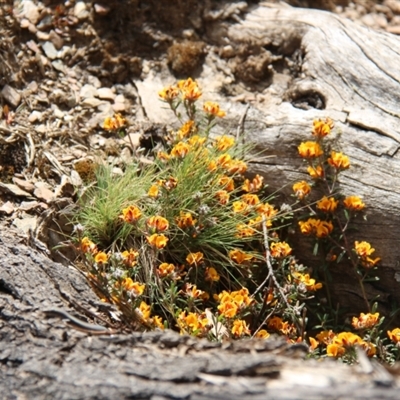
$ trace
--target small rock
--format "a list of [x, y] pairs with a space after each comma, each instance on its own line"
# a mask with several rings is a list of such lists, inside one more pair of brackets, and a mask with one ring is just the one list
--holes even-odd
[[398, 26], [390, 26], [386, 28], [387, 33], [388, 32], [396, 35], [400, 35], [400, 25], [396, 25]]
[[24, 190], [32, 194], [35, 188], [33, 183], [29, 181], [24, 180], [14, 177], [13, 180], [14, 183]]
[[30, 123], [41, 122], [43, 117], [42, 113], [36, 110], [33, 110], [29, 116], [28, 115], [28, 120]]
[[66, 68], [64, 64], [61, 60], [55, 60], [51, 63], [54, 69], [60, 72], [62, 72], [64, 73]]
[[398, 0], [385, 0], [383, 4], [389, 8], [390, 8], [393, 13], [396, 14], [400, 14], [400, 1]]
[[46, 202], [47, 203], [54, 199], [54, 194], [51, 190], [44, 186], [39, 186], [41, 187], [37, 187], [34, 191], [34, 194], [37, 198]]
[[103, 16], [107, 15], [110, 11], [110, 7], [107, 6], [102, 4], [95, 3], [94, 5], [94, 9], [97, 14], [101, 16]]
[[102, 101], [96, 98], [85, 98], [80, 104], [83, 106], [81, 107], [90, 108], [94, 108], [98, 106], [103, 103]]
[[121, 168], [117, 167], [113, 167], [112, 172], [113, 175], [116, 176], [123, 176], [124, 173], [123, 172]]
[[65, 113], [58, 108], [54, 103], [52, 106], [53, 113], [55, 117], [59, 119], [63, 119], [65, 115]]
[[81, 177], [80, 176], [77, 171], [73, 170], [71, 170], [71, 180], [72, 184], [76, 187], [78, 187], [82, 186], [83, 182]]
[[110, 116], [114, 114], [112, 107], [112, 105], [108, 102], [104, 102], [98, 106], [97, 109], [105, 116]]
[[95, 86], [88, 84], [84, 84], [86, 85], [83, 85], [80, 91], [80, 97], [85, 99], [86, 98], [90, 98], [97, 97], [98, 94]]
[[51, 30], [49, 36], [50, 41], [51, 41], [56, 49], [59, 50], [63, 47], [64, 43], [64, 41], [61, 36], [57, 34], [54, 30]]
[[130, 133], [130, 134], [124, 137], [123, 140], [124, 144], [130, 146], [131, 148], [133, 144], [134, 149], [135, 148], [139, 147], [140, 143], [140, 139], [142, 138], [142, 134], [140, 133]]
[[98, 92], [98, 96], [100, 99], [109, 100], [114, 100], [116, 96], [112, 89], [110, 88], [102, 87], [104, 88], [99, 88], [97, 92]]
[[20, 103], [21, 99], [21, 95], [13, 88], [10, 86], [6, 84], [3, 88], [1, 92], [1, 94], [4, 100], [13, 107], [17, 108]]
[[41, 41], [48, 41], [50, 37], [50, 36], [47, 32], [37, 31], [36, 34], [37, 39]]
[[55, 197], [59, 198], [60, 197], [72, 197], [75, 193], [75, 189], [73, 184], [71, 178], [65, 175], [64, 174], [61, 178], [61, 183], [55, 189]]
[[46, 41], [42, 46], [44, 52], [49, 59], [53, 60], [57, 58], [57, 51], [53, 43], [49, 41]]
[[117, 113], [121, 112], [126, 111], [126, 107], [125, 103], [123, 103], [117, 102], [112, 105], [112, 107], [113, 111]]
[[29, 215], [24, 213], [24, 215], [22, 219], [18, 218], [14, 219], [13, 224], [15, 226], [19, 229], [26, 233], [27, 233], [31, 230], [34, 231], [37, 225], [37, 217], [33, 217]]
[[29, 211], [38, 207], [44, 203], [41, 203], [37, 201], [27, 201], [29, 202], [24, 201], [20, 204], [19, 208], [20, 210], [25, 211]]
[[0, 208], [0, 212], [9, 215], [13, 213], [15, 208], [13, 203], [9, 201], [5, 202]]
[[30, 193], [27, 192], [19, 188], [17, 185], [13, 184], [8, 184], [0, 182], [0, 192], [17, 196], [26, 197], [30, 197]]
[[81, 20], [85, 19], [89, 17], [89, 13], [87, 9], [86, 10], [86, 6], [85, 2], [81, 1], [77, 2], [74, 8], [74, 16]]
[[23, 0], [20, 5], [22, 8], [22, 15], [31, 22], [31, 23], [36, 25], [39, 19], [40, 15], [38, 6], [32, 1], [30, 0]]

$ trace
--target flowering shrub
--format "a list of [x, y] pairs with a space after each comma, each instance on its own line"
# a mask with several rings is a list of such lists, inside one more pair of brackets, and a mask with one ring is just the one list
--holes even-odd
[[[366, 241], [356, 241], [352, 246], [346, 236], [352, 218], [366, 206], [356, 195], [343, 198], [338, 189], [338, 175], [351, 165], [347, 156], [330, 148], [324, 143], [334, 126], [330, 119], [314, 121], [312, 132], [315, 140], [299, 144], [298, 152], [305, 159], [311, 180], [293, 183], [294, 204], [279, 209], [266, 194], [266, 187], [261, 176], [245, 176], [248, 160], [242, 154], [250, 154], [251, 150], [229, 135], [214, 136], [210, 133], [216, 121], [226, 115], [217, 103], [207, 101], [198, 109], [202, 92], [197, 82], [189, 78], [161, 90], [158, 95], [180, 121], [180, 127], [168, 134], [165, 147], [154, 154], [154, 163], [144, 167], [139, 162], [126, 166], [124, 175], [117, 178], [113, 176], [110, 168], [100, 167], [97, 172], [97, 183], [85, 192], [78, 215], [77, 241], [82, 265], [90, 282], [103, 300], [119, 306], [123, 322], [132, 329], [148, 330], [169, 328], [198, 337], [206, 337], [212, 340], [249, 337], [268, 339], [271, 333], [282, 335], [290, 342], [308, 342], [311, 355], [336, 357], [351, 362], [355, 359], [355, 345], [360, 346], [370, 356], [379, 356], [389, 362], [398, 356], [399, 328], [386, 332], [392, 344], [386, 343], [381, 330], [383, 320], [366, 299], [363, 281], [375, 270], [380, 259], [373, 257], [374, 249]], [[355, 271], [365, 299], [367, 313], [353, 318], [349, 331], [334, 333], [334, 326], [329, 327], [327, 321], [321, 321], [320, 332], [313, 328], [314, 337], [306, 333], [314, 327], [307, 327], [309, 304], [316, 305], [315, 293], [330, 289], [327, 277], [299, 264], [282, 227], [299, 214], [298, 229], [317, 242], [316, 251], [324, 245], [329, 255], [329, 262], [349, 261]], [[118, 131], [127, 121], [120, 115], [105, 120], [104, 129]], [[316, 186], [323, 189], [324, 195], [316, 202], [308, 201]]]

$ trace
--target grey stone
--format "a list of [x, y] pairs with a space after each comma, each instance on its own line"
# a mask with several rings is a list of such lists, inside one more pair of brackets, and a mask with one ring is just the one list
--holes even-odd
[[50, 41], [51, 41], [57, 50], [59, 50], [63, 47], [64, 43], [64, 40], [53, 30], [51, 30], [49, 36]]
[[21, 99], [21, 95], [12, 87], [6, 84], [3, 88], [1, 92], [1, 94], [4, 100], [13, 107], [16, 108], [20, 103]]
[[52, 60], [56, 59], [58, 54], [56, 49], [53, 43], [49, 41], [46, 41], [42, 46], [44, 52], [47, 57]]
[[43, 117], [43, 114], [40, 112], [36, 110], [32, 111], [28, 118], [28, 120], [30, 123], [41, 122]]
[[80, 97], [86, 99], [86, 98], [90, 98], [97, 97], [97, 91], [96, 87], [90, 84], [86, 84], [84, 85], [83, 85], [80, 91]]
[[116, 96], [112, 89], [110, 88], [103, 87], [98, 89], [98, 96], [100, 99], [109, 100], [114, 100]]

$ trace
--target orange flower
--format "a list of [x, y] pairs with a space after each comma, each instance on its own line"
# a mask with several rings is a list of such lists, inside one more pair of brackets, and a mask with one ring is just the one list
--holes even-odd
[[215, 140], [214, 147], [215, 147], [220, 151], [225, 151], [232, 147], [234, 145], [235, 141], [235, 140], [232, 136], [228, 136], [224, 135], [220, 137], [217, 137]]
[[219, 185], [223, 186], [225, 190], [229, 192], [234, 190], [234, 183], [233, 179], [225, 175], [221, 177], [219, 181]]
[[236, 238], [237, 237], [249, 237], [253, 236], [256, 232], [253, 228], [250, 227], [245, 224], [238, 224], [236, 228], [237, 230]]
[[316, 349], [319, 345], [319, 342], [315, 339], [313, 337], [309, 337], [310, 345], [310, 347], [312, 351]]
[[262, 187], [263, 183], [263, 177], [257, 174], [253, 179], [251, 182], [249, 179], [245, 179], [242, 188], [245, 192], [255, 192], [259, 191]]
[[256, 333], [254, 337], [256, 338], [263, 339], [267, 339], [271, 336], [270, 335], [265, 329], [261, 329], [263, 330], [260, 330]]
[[187, 78], [189, 79], [179, 81], [177, 85], [181, 92], [182, 98], [184, 100], [191, 102], [193, 102], [197, 100], [201, 97], [202, 93], [196, 81], [194, 81], [190, 78]]
[[274, 217], [277, 213], [278, 215], [278, 210], [274, 208], [274, 206], [268, 203], [264, 203], [257, 206], [257, 213], [265, 216], [267, 220], [270, 218]]
[[162, 249], [166, 247], [166, 246], [169, 239], [164, 235], [155, 233], [148, 237], [146, 237], [146, 238], [150, 245], [158, 249]]
[[176, 221], [179, 228], [184, 229], [186, 229], [192, 227], [196, 224], [197, 220], [192, 218], [194, 217], [192, 215], [190, 212], [186, 212], [180, 211], [180, 216], [178, 217], [176, 217]]
[[181, 126], [182, 127], [178, 130], [177, 135], [178, 139], [181, 140], [186, 137], [190, 136], [196, 132], [197, 130], [195, 123], [193, 120], [189, 120]]
[[245, 202], [241, 201], [236, 201], [232, 203], [232, 208], [234, 213], [246, 214], [249, 210], [248, 211], [248, 206]]
[[219, 117], [223, 118], [222, 117], [226, 116], [226, 112], [221, 110], [219, 105], [217, 103], [209, 101], [208, 101], [204, 103], [203, 108], [204, 112], [213, 116]]
[[170, 177], [166, 180], [162, 180], [158, 181], [158, 184], [162, 186], [166, 189], [168, 190], [172, 190], [172, 189], [176, 188], [176, 187], [178, 183], [178, 179], [177, 179], [173, 177]]
[[271, 329], [277, 331], [281, 330], [283, 326], [283, 319], [277, 316], [273, 316], [275, 317], [270, 318], [267, 323], [269, 329]]
[[313, 121], [313, 127], [312, 134], [318, 138], [322, 138], [326, 136], [330, 133], [332, 128], [334, 127], [334, 123], [333, 122], [330, 118], [326, 118], [324, 122], [320, 119], [316, 120]]
[[186, 156], [190, 149], [190, 145], [184, 142], [179, 142], [172, 148], [171, 152], [171, 156], [174, 157], [184, 158]]
[[377, 324], [379, 320], [379, 313], [372, 314], [370, 313], [366, 313], [368, 314], [361, 313], [359, 317], [353, 317], [352, 320], [352, 325], [355, 329], [359, 330], [360, 329], [367, 329], [371, 328]]
[[140, 284], [139, 282], [135, 282], [130, 278], [129, 277], [122, 280], [121, 285], [124, 289], [130, 292], [136, 297], [142, 295], [144, 291], [146, 285], [144, 284]]
[[216, 160], [217, 165], [221, 167], [227, 169], [229, 166], [231, 162], [231, 157], [230, 155], [225, 153], [225, 154], [220, 155]]
[[356, 241], [355, 242], [355, 250], [358, 255], [362, 258], [366, 258], [368, 256], [372, 255], [372, 254], [375, 250], [375, 249], [371, 247], [371, 244], [365, 241], [360, 242]]
[[353, 211], [359, 211], [363, 209], [364, 209], [365, 205], [362, 201], [358, 196], [349, 196], [345, 198], [343, 202], [345, 207], [350, 210]]
[[333, 229], [333, 225], [332, 222], [328, 221], [322, 221], [318, 219], [310, 218], [306, 221], [299, 221], [299, 224], [301, 233], [308, 235], [311, 234], [315, 234], [318, 238], [322, 238], [327, 236], [331, 233]]
[[150, 318], [150, 306], [148, 305], [143, 301], [142, 301], [138, 309], [137, 307], [136, 310], [142, 318], [146, 321]]
[[319, 221], [316, 226], [316, 236], [319, 238], [323, 238], [327, 236], [331, 233], [333, 229], [333, 225], [332, 222], [328, 221], [321, 221], [317, 220]]
[[316, 337], [319, 342], [324, 344], [327, 345], [332, 342], [332, 341], [335, 336], [335, 335], [332, 330], [328, 330], [330, 331], [321, 331], [318, 335], [317, 333]]
[[123, 262], [126, 266], [131, 267], [135, 266], [137, 263], [138, 262], [137, 259], [139, 256], [139, 252], [135, 251], [132, 249], [128, 250], [130, 251], [125, 251], [121, 253], [123, 260]]
[[157, 154], [157, 159], [161, 160], [162, 161], [169, 161], [170, 157], [171, 156], [166, 153], [167, 152], [160, 151]]
[[311, 192], [311, 188], [307, 182], [305, 181], [302, 181], [295, 183], [292, 188], [295, 193], [295, 194], [300, 200], [304, 198]]
[[122, 215], [119, 217], [125, 222], [133, 224], [136, 223], [141, 216], [142, 214], [139, 208], [133, 205], [126, 207], [122, 211]]
[[298, 150], [301, 157], [306, 158], [316, 158], [324, 154], [320, 146], [317, 142], [307, 141], [308, 142], [303, 142], [298, 146]]
[[316, 207], [322, 211], [325, 212], [334, 212], [336, 209], [339, 202], [333, 197], [327, 198], [329, 197], [324, 196], [319, 202], [318, 200]]
[[315, 291], [322, 288], [322, 283], [316, 283], [316, 279], [310, 278], [309, 274], [302, 274], [298, 272], [293, 272], [292, 275], [294, 279], [297, 284], [303, 284], [305, 287], [307, 291]]
[[332, 343], [328, 345], [326, 349], [327, 355], [331, 357], [340, 357], [344, 355], [346, 351], [346, 349], [342, 346], [336, 343]]
[[387, 331], [388, 336], [390, 340], [397, 344], [398, 343], [400, 342], [400, 328], [396, 328], [391, 331]]
[[247, 168], [247, 164], [244, 162], [240, 160], [232, 159], [228, 166], [227, 167], [227, 172], [230, 174], [243, 174], [246, 172]]
[[229, 255], [230, 259], [238, 264], [245, 264], [251, 261], [254, 257], [250, 254], [249, 254], [237, 249], [236, 249], [229, 251]]
[[307, 167], [307, 171], [313, 179], [318, 179], [323, 177], [324, 175], [324, 171], [322, 167], [322, 166], [319, 165], [315, 167], [309, 166]]
[[313, 218], [310, 218], [306, 221], [299, 221], [298, 223], [300, 227], [300, 230], [302, 234], [309, 235], [314, 232], [314, 230], [317, 220]]
[[102, 252], [98, 252], [95, 256], [94, 261], [98, 264], [104, 264], [108, 262], [108, 257], [106, 253]]
[[151, 216], [147, 221], [147, 226], [153, 230], [160, 232], [168, 230], [169, 226], [169, 224], [168, 220], [163, 217], [159, 216]]
[[291, 254], [292, 250], [292, 248], [285, 242], [274, 242], [272, 243], [271, 244], [270, 249], [272, 257], [277, 258], [282, 258], [286, 257]]
[[216, 171], [218, 166], [217, 165], [217, 164], [215, 160], [211, 160], [208, 165], [207, 167], [208, 171], [212, 172]]
[[225, 190], [220, 190], [215, 193], [215, 196], [218, 200], [221, 205], [226, 205], [229, 201], [229, 197], [230, 197], [229, 193]]
[[81, 244], [80, 244], [82, 252], [87, 253], [89, 253], [94, 254], [98, 252], [97, 247], [88, 237], [85, 237], [81, 240]]
[[217, 272], [215, 268], [211, 267], [207, 267], [205, 273], [205, 280], [208, 281], [215, 282], [220, 280], [220, 276]]
[[243, 320], [236, 320], [233, 322], [233, 326], [231, 330], [232, 334], [236, 337], [240, 337], [246, 335], [250, 335], [250, 331], [245, 321]]
[[160, 277], [165, 277], [174, 273], [175, 271], [175, 267], [173, 264], [165, 263], [161, 263], [157, 270]]
[[350, 167], [350, 162], [348, 157], [342, 153], [341, 153], [333, 151], [331, 152], [331, 156], [332, 157], [328, 158], [328, 163], [333, 167], [338, 170], [342, 170], [346, 169]]
[[163, 100], [170, 103], [171, 102], [178, 96], [179, 92], [177, 87], [173, 86], [169, 86], [165, 88], [158, 92], [159, 97]]
[[197, 267], [203, 260], [204, 256], [202, 252], [198, 252], [196, 253], [189, 253], [187, 257], [186, 256], [186, 260], [190, 266], [194, 264]]
[[185, 288], [184, 289], [184, 293], [188, 296], [194, 298], [200, 298], [204, 300], [206, 300], [208, 296], [209, 295], [205, 292], [196, 288], [198, 287], [195, 285], [190, 284], [186, 284]]
[[260, 203], [259, 197], [257, 195], [253, 194], [245, 194], [241, 196], [242, 200], [247, 204], [253, 206]]
[[201, 137], [197, 135], [195, 135], [188, 139], [188, 144], [193, 147], [199, 147], [203, 145], [206, 141], [206, 139], [205, 137]]

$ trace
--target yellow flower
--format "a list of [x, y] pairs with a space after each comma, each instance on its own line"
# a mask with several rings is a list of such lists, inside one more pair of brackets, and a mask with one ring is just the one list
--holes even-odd
[[232, 136], [228, 136], [224, 135], [223, 136], [217, 137], [215, 140], [214, 147], [215, 147], [220, 151], [225, 151], [232, 147], [234, 145], [235, 141], [235, 140]]
[[308, 141], [307, 142], [303, 142], [298, 146], [298, 150], [301, 157], [306, 158], [316, 158], [324, 154], [318, 142]]
[[268, 203], [264, 203], [257, 206], [257, 213], [266, 217], [267, 221], [270, 218], [274, 217], [278, 212], [278, 210], [274, 208], [274, 206]]
[[246, 322], [243, 320], [236, 320], [233, 322], [233, 326], [231, 330], [232, 334], [236, 337], [240, 337], [246, 335], [250, 335], [250, 331], [248, 327]]
[[245, 264], [251, 261], [254, 257], [250, 254], [249, 254], [237, 249], [236, 249], [229, 251], [229, 255], [230, 259], [240, 265]]
[[103, 264], [107, 263], [108, 259], [108, 257], [106, 253], [102, 252], [98, 252], [95, 256], [94, 261], [98, 264]]
[[305, 181], [300, 181], [296, 183], [292, 187], [295, 194], [300, 200], [304, 198], [311, 192], [311, 188], [309, 184]]
[[331, 131], [331, 130], [334, 126], [333, 122], [330, 118], [326, 118], [324, 122], [320, 119], [316, 120], [313, 121], [313, 127], [312, 134], [318, 138], [322, 138], [328, 135]]
[[321, 331], [318, 335], [317, 333], [316, 337], [319, 342], [324, 344], [327, 345], [332, 342], [332, 341], [335, 336], [335, 335], [332, 330], [328, 330], [330, 331]]
[[366, 258], [368, 256], [372, 255], [372, 254], [375, 250], [375, 249], [371, 247], [371, 244], [365, 241], [360, 242], [356, 241], [355, 242], [355, 250], [358, 255], [362, 258]]
[[309, 337], [310, 345], [310, 347], [312, 351], [316, 349], [319, 345], [319, 343], [315, 338], [311, 337]]
[[97, 247], [88, 237], [85, 237], [81, 240], [81, 244], [80, 244], [82, 252], [87, 253], [89, 253], [94, 254], [98, 252]]
[[164, 263], [160, 264], [157, 270], [160, 277], [165, 277], [174, 273], [175, 271], [175, 266], [172, 264], [167, 263]]
[[190, 136], [196, 132], [197, 130], [195, 123], [193, 120], [189, 120], [181, 126], [182, 127], [178, 130], [177, 135], [178, 139], [181, 140], [186, 137]]
[[234, 318], [236, 315], [238, 311], [238, 307], [234, 302], [230, 301], [227, 301], [222, 303], [218, 306], [218, 310], [220, 314], [227, 318]]
[[204, 256], [202, 252], [199, 252], [195, 253], [189, 253], [187, 257], [186, 256], [186, 261], [187, 261], [189, 265], [193, 265], [198, 266], [203, 260]]
[[177, 87], [173, 86], [169, 86], [165, 88], [158, 92], [159, 97], [163, 100], [167, 102], [171, 102], [178, 96], [179, 92]]
[[120, 218], [124, 221], [131, 224], [136, 223], [141, 216], [142, 214], [140, 210], [137, 206], [132, 205], [125, 208], [123, 209]]
[[306, 221], [299, 221], [298, 223], [300, 227], [300, 230], [302, 234], [309, 235], [313, 233], [316, 225], [317, 220], [313, 218], [310, 218]]
[[391, 341], [397, 344], [398, 343], [400, 342], [400, 328], [396, 328], [391, 331], [387, 331], [388, 336]]
[[346, 169], [350, 167], [350, 162], [348, 157], [342, 153], [333, 151], [331, 152], [331, 156], [332, 157], [328, 158], [328, 163], [333, 167], [338, 170], [342, 170]]
[[166, 153], [167, 152], [160, 151], [157, 154], [157, 159], [161, 160], [162, 161], [169, 161], [170, 157], [171, 156]]
[[178, 179], [173, 177], [170, 177], [166, 180], [161, 180], [157, 183], [162, 186], [166, 189], [168, 190], [172, 190], [172, 189], [176, 188], [176, 187], [178, 183]]
[[261, 329], [263, 330], [260, 330], [256, 333], [254, 337], [256, 338], [263, 339], [267, 339], [271, 336], [270, 335], [265, 329]]
[[220, 276], [217, 272], [215, 268], [211, 267], [207, 267], [205, 273], [205, 280], [208, 281], [215, 282], [220, 280]]
[[345, 198], [343, 202], [345, 207], [350, 210], [353, 211], [359, 211], [363, 209], [364, 209], [365, 205], [362, 201], [358, 196], [349, 196]]
[[199, 147], [203, 145], [206, 141], [206, 139], [205, 137], [201, 137], [197, 135], [195, 135], [188, 139], [188, 144], [193, 147]]
[[142, 295], [144, 291], [146, 285], [144, 284], [140, 284], [139, 282], [135, 282], [130, 278], [129, 277], [122, 280], [121, 285], [125, 290], [132, 292], [132, 294], [136, 297]]
[[184, 291], [185, 294], [190, 297], [195, 298], [207, 299], [208, 294], [205, 292], [196, 288], [198, 287], [195, 285], [190, 284], [186, 284]]
[[241, 201], [236, 201], [232, 203], [232, 208], [234, 213], [238, 213], [245, 214], [250, 210], [248, 210], [248, 206], [245, 202]]
[[189, 79], [179, 81], [177, 85], [181, 92], [182, 98], [182, 99], [191, 102], [197, 101], [196, 100], [201, 97], [202, 93], [196, 81], [194, 81], [190, 78], [187, 78]]
[[155, 327], [160, 329], [163, 330], [165, 329], [164, 325], [162, 321], [162, 318], [159, 316], [155, 316], [152, 318], [152, 322]]
[[107, 117], [104, 122], [102, 127], [106, 130], [110, 131], [117, 130], [125, 126], [126, 124], [126, 119], [121, 116], [122, 115], [117, 113], [112, 117]]
[[257, 174], [251, 181], [249, 179], [245, 179], [242, 188], [245, 192], [255, 192], [259, 191], [262, 187], [263, 183], [263, 177]]
[[333, 340], [333, 342], [345, 347], [349, 347], [353, 346], [357, 344], [361, 345], [365, 342], [359, 336], [351, 332], [342, 332], [335, 336]]
[[207, 167], [208, 171], [212, 172], [216, 171], [218, 166], [217, 165], [217, 164], [215, 160], [211, 160], [208, 165]]
[[186, 156], [190, 149], [190, 145], [184, 142], [179, 142], [172, 148], [171, 152], [171, 156], [174, 157], [184, 158]]
[[238, 224], [236, 228], [237, 230], [236, 238], [237, 237], [249, 237], [253, 236], [256, 232], [253, 228], [248, 226], [245, 224]]
[[315, 167], [309, 166], [307, 167], [307, 171], [313, 179], [318, 179], [323, 177], [324, 175], [324, 171], [322, 167], [322, 166], [319, 165]]
[[220, 190], [215, 193], [215, 196], [218, 200], [221, 205], [226, 205], [229, 201], [230, 196], [228, 192], [225, 190]]
[[186, 212], [180, 211], [180, 216], [178, 217], [176, 217], [176, 221], [179, 228], [184, 229], [192, 227], [196, 224], [197, 220], [192, 218], [194, 217], [192, 215], [190, 212]]
[[355, 329], [359, 330], [360, 329], [367, 329], [371, 328], [377, 324], [379, 320], [379, 313], [372, 314], [370, 313], [366, 313], [368, 314], [361, 313], [359, 317], [353, 317], [352, 320], [352, 325]]
[[292, 250], [292, 248], [285, 242], [272, 242], [270, 246], [270, 250], [272, 257], [277, 258], [282, 258], [286, 257], [291, 254]]
[[336, 343], [332, 343], [328, 345], [326, 349], [327, 355], [331, 357], [340, 357], [344, 355], [346, 351], [346, 349], [342, 346]]
[[240, 160], [232, 159], [228, 166], [227, 167], [227, 172], [230, 174], [243, 174], [246, 172], [247, 168], [247, 164], [244, 162]]
[[225, 175], [219, 179], [219, 185], [223, 186], [225, 190], [229, 192], [234, 190], [235, 188], [233, 179]]
[[322, 288], [322, 283], [316, 283], [315, 279], [311, 278], [310, 278], [309, 274], [302, 274], [298, 272], [293, 272], [292, 275], [294, 278], [296, 283], [305, 285], [307, 291], [315, 291]]
[[329, 197], [324, 196], [319, 202], [318, 200], [316, 207], [322, 211], [325, 212], [334, 212], [336, 209], [339, 202], [333, 197]]
[[161, 216], [156, 215], [158, 216], [153, 216], [148, 219], [147, 222], [147, 226], [152, 229], [158, 232], [160, 232], [168, 230], [169, 226], [169, 224], [168, 220]]
[[280, 317], [276, 316], [275, 316], [271, 318], [270, 318], [267, 323], [269, 329], [271, 329], [277, 331], [281, 330], [283, 326], [283, 321]]
[[157, 198], [159, 194], [159, 186], [155, 185], [152, 185], [149, 190], [147, 194], [148, 194], [148, 196], [153, 198]]
[[221, 154], [216, 160], [216, 164], [222, 168], [223, 168], [227, 169], [229, 166], [231, 162], [231, 156], [228, 154]]
[[148, 237], [146, 237], [146, 238], [150, 245], [158, 249], [162, 249], [166, 247], [166, 246], [169, 239], [164, 235], [155, 233]]
[[146, 322], [150, 317], [150, 307], [151, 306], [147, 305], [143, 300], [140, 305], [136, 310], [142, 317]]
[[213, 116], [219, 117], [223, 118], [222, 117], [226, 116], [226, 112], [221, 110], [219, 105], [217, 103], [209, 101], [208, 101], [204, 103], [203, 108], [204, 112]]
[[130, 251], [125, 251], [121, 253], [123, 260], [123, 262], [126, 266], [131, 267], [135, 266], [137, 263], [138, 262], [137, 259], [139, 256], [139, 252], [135, 251], [132, 249], [128, 250]]

